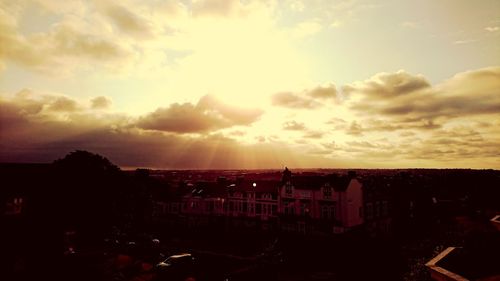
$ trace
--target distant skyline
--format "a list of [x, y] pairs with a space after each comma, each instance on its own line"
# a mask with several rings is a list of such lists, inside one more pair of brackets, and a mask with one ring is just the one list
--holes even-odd
[[117, 1], [0, 0], [0, 162], [50, 162], [76, 149], [102, 154], [121, 167], [148, 167], [168, 169], [280, 169], [284, 166], [299, 168], [500, 168], [500, 2], [495, 0], [469, 1], [464, 0], [380, 1], [287, 0], [281, 1], [249, 0]]

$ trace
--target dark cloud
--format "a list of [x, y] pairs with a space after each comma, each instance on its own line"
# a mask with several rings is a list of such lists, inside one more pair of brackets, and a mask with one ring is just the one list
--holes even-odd
[[314, 109], [322, 105], [315, 100], [308, 97], [303, 97], [297, 94], [289, 92], [283, 92], [272, 95], [272, 105], [285, 107], [295, 109]]
[[[14, 129], [10, 130], [1, 127], [2, 133], [0, 140], [0, 162], [50, 162], [63, 156], [69, 152], [78, 149], [88, 150], [106, 156], [113, 162], [123, 167], [146, 167], [186, 169], [231, 169], [238, 168], [247, 169], [267, 167], [274, 167], [278, 168], [285, 164], [296, 167], [335, 166], [343, 166], [341, 161], [326, 159], [321, 157], [303, 154], [290, 149], [284, 143], [270, 143], [265, 141], [257, 144], [249, 145], [244, 145], [220, 135], [206, 135], [194, 137], [176, 134], [167, 134], [154, 131], [143, 131], [138, 129], [122, 127], [116, 128], [108, 126], [81, 127], [78, 123], [65, 123], [60, 121], [37, 123], [33, 121], [17, 122], [17, 130], [26, 131], [23, 135], [13, 133]], [[2, 110], [0, 124], [5, 124], [8, 118], [4, 118], [10, 113], [5, 113], [3, 102], [0, 106]], [[29, 134], [39, 134], [43, 136], [35, 141], [30, 141]], [[5, 133], [9, 138], [4, 138]]]
[[175, 103], [166, 108], [160, 108], [153, 112], [139, 119], [137, 123], [138, 127], [143, 129], [165, 131], [179, 133], [204, 133], [210, 131], [226, 128], [238, 125], [249, 125], [258, 120], [263, 111], [255, 109], [244, 109], [226, 105], [211, 96], [203, 96], [196, 105], [189, 103], [180, 104]]
[[104, 96], [101, 96], [91, 99], [91, 108], [94, 109], [106, 109], [110, 107], [112, 103], [111, 99], [108, 98]]
[[298, 131], [305, 130], [306, 128], [304, 124], [302, 123], [297, 122], [293, 120], [291, 121], [285, 122], [283, 125], [283, 129], [286, 130], [294, 130]]
[[[210, 168], [226, 169], [243, 168], [281, 167], [285, 164], [293, 167], [342, 166], [349, 166], [340, 160], [333, 160], [295, 150], [286, 143], [279, 142], [275, 137], [263, 138], [264, 142], [246, 145], [219, 134], [187, 135], [151, 130], [142, 130], [133, 125], [129, 117], [109, 114], [95, 114], [91, 112], [53, 112], [54, 116], [45, 114], [47, 103], [39, 100], [40, 106], [32, 106], [38, 97], [33, 95], [29, 90], [24, 90], [11, 99], [0, 99], [0, 162], [51, 162], [76, 149], [87, 150], [104, 155], [117, 164], [123, 167], [142, 167], [204, 169]], [[188, 106], [190, 112], [193, 107], [202, 112], [201, 107], [213, 114], [231, 117], [238, 122], [248, 123], [254, 120], [256, 114], [242, 113], [253, 117], [241, 117], [241, 111], [219, 103], [212, 98], [204, 98], [195, 106]], [[65, 118], [58, 118], [58, 114], [64, 114]]]

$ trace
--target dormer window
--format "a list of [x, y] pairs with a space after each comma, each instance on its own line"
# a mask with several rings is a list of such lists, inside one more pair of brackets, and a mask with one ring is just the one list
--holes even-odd
[[289, 195], [293, 194], [292, 193], [292, 186], [290, 182], [287, 182], [285, 185], [285, 193]]
[[324, 198], [331, 198], [332, 194], [332, 188], [330, 186], [326, 185], [323, 189], [323, 192]]
[[272, 199], [272, 194], [268, 193], [263, 193], [265, 194], [262, 194], [261, 198], [264, 199]]

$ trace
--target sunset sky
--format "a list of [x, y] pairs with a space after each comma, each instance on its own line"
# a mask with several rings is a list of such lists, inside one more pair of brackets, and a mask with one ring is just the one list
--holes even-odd
[[50, 162], [78, 148], [103, 155], [124, 168], [142, 167], [188, 169], [313, 167], [370, 168], [434, 167], [441, 168], [500, 168], [500, 0], [385, 0], [381, 1], [341, 0], [291, 0], [275, 1], [253, 0], [118, 1], [0, 0], [0, 162]]

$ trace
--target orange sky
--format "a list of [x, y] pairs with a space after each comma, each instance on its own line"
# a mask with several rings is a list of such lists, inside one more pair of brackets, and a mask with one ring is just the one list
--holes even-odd
[[352, 167], [385, 168], [420, 167], [500, 168], [500, 2], [494, 0], [474, 1], [457, 0], [431, 1], [292, 0], [276, 1], [254, 0], [130, 1], [112, 1], [0, 0], [0, 162], [49, 162], [75, 149], [83, 149], [102, 154], [118, 165], [130, 167], [181, 168], [213, 168]]

